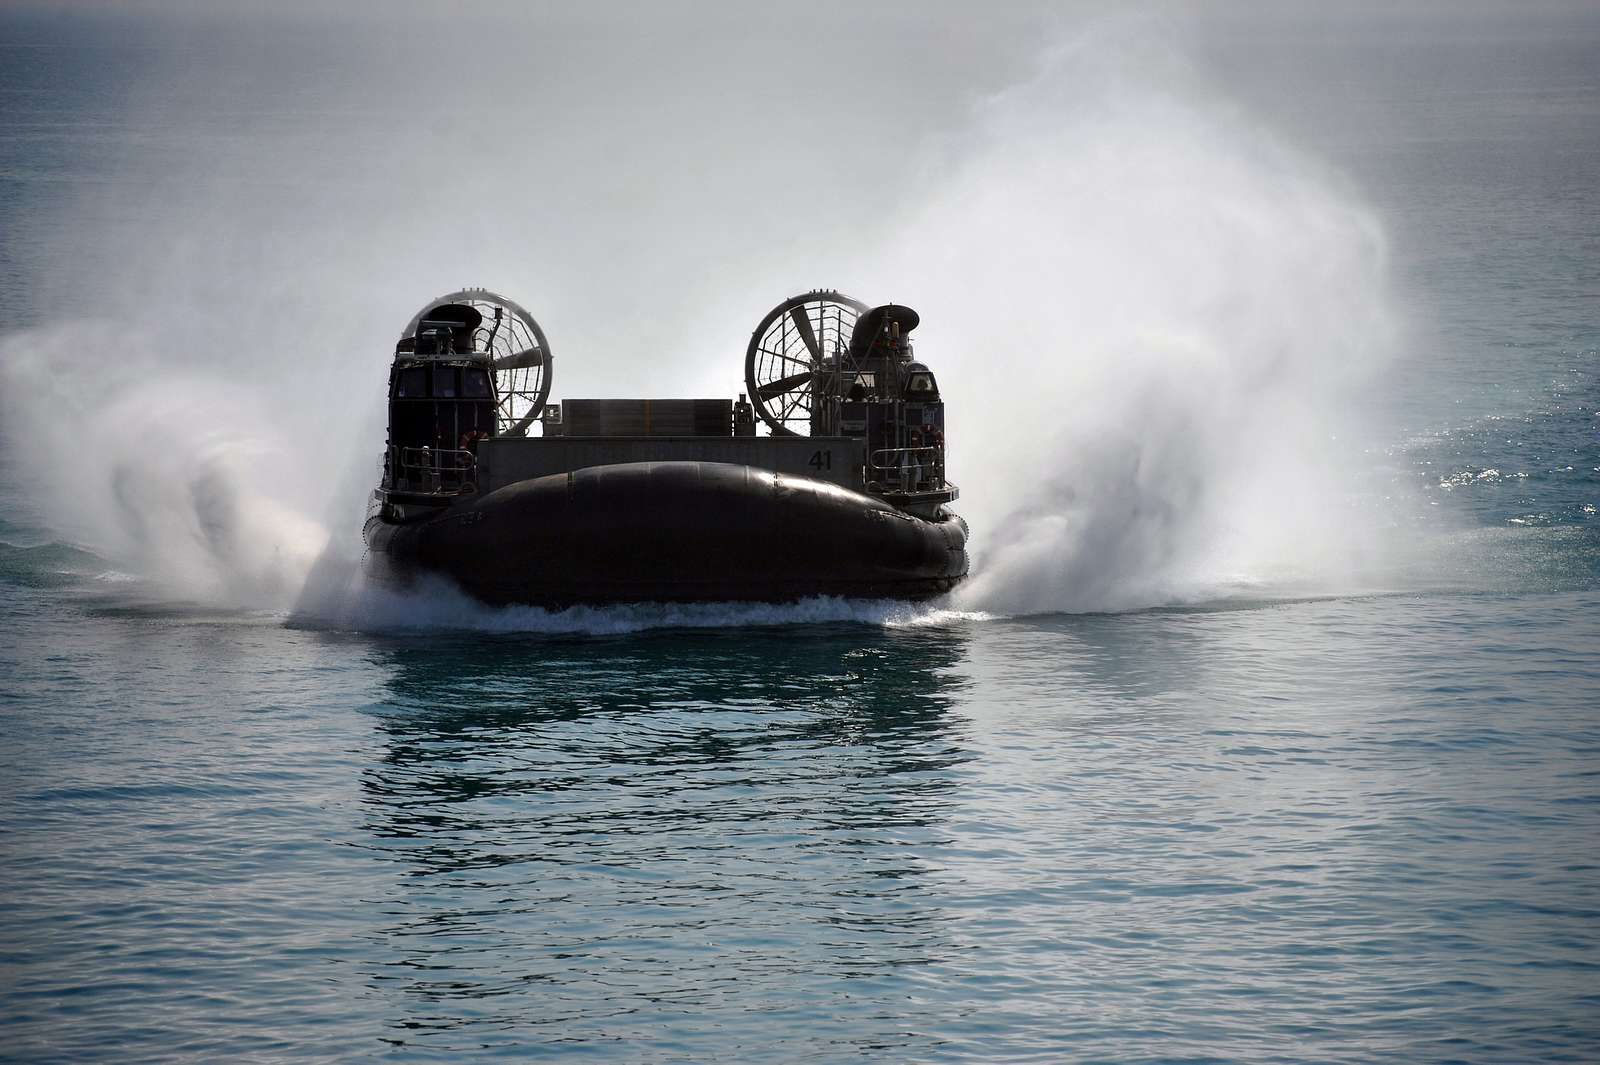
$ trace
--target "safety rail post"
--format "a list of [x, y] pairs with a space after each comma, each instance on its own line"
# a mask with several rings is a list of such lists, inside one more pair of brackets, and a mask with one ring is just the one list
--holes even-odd
[[405, 490], [434, 495], [454, 495], [475, 492], [477, 488], [477, 458], [471, 451], [462, 449], [435, 449], [426, 447], [398, 448], [396, 483]]
[[[942, 449], [939, 445], [927, 446], [877, 449], [869, 453], [868, 462], [870, 469], [880, 474], [880, 480], [897, 484], [904, 490], [915, 491], [926, 480], [935, 490], [944, 486], [943, 475]], [[906, 472], [917, 471], [910, 484], [906, 484]], [[880, 461], [880, 456], [892, 457], [889, 462]]]

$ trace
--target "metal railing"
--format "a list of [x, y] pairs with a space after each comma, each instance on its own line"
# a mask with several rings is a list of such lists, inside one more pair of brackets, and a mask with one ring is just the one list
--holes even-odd
[[424, 447], [395, 447], [390, 449], [395, 490], [426, 494], [453, 495], [475, 492], [477, 488], [476, 456], [469, 450], [435, 449]]
[[944, 461], [943, 448], [936, 446], [876, 449], [870, 453], [868, 459], [868, 481], [878, 484], [891, 491], [928, 491], [941, 489], [944, 485]]

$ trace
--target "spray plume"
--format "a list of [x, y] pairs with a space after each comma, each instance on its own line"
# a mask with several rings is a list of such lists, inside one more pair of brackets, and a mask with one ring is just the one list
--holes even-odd
[[[1380, 227], [1336, 181], [1226, 105], [1185, 63], [1170, 33], [1136, 20], [1113, 20], [1055, 50], [1033, 80], [993, 97], [912, 184], [902, 232], [849, 287], [874, 295], [904, 293], [926, 313], [921, 339], [950, 401], [952, 460], [981, 548], [976, 573], [958, 606], [1005, 612], [1122, 609], [1209, 595], [1283, 578], [1327, 580], [1353, 557], [1344, 412], [1392, 347]], [[652, 354], [613, 368], [639, 392], [712, 377], [696, 365], [738, 350], [674, 350], [646, 325], [603, 317], [606, 294], [574, 295], [616, 258], [570, 211], [591, 167], [611, 165], [604, 143], [584, 148], [601, 115], [484, 145], [484, 126], [453, 120], [490, 90], [514, 106], [542, 90], [485, 75], [381, 111], [334, 93], [305, 127], [226, 139], [227, 153], [178, 163], [163, 154], [127, 160], [131, 180], [108, 202], [78, 204], [78, 225], [95, 225], [93, 262], [77, 262], [69, 289], [95, 294], [87, 312], [0, 339], [8, 448], [55, 529], [189, 599], [300, 612], [355, 625], [421, 617], [458, 625], [461, 609], [369, 597], [353, 574], [361, 509], [382, 438], [382, 373], [395, 330], [427, 295], [482, 281], [532, 299], [545, 323], [569, 322], [555, 348]], [[704, 228], [675, 201], [672, 228], [621, 266], [625, 289], [669, 300], [652, 284]], [[842, 248], [861, 254], [861, 227], [846, 213], [839, 229], [793, 255], [796, 270], [839, 268]], [[360, 68], [343, 53], [329, 67], [373, 93], [409, 67], [377, 48]], [[305, 106], [292, 84], [263, 86], [257, 69], [247, 88], [262, 113]], [[472, 161], [462, 182], [443, 184], [425, 160]], [[564, 170], [544, 165], [552, 144], [579, 161]], [[773, 298], [765, 286], [737, 302], [759, 310]]]
[[1232, 594], [1347, 590], [1351, 574], [1378, 549], [1360, 502], [1354, 406], [1391, 355], [1396, 333], [1386, 292], [1384, 238], [1378, 222], [1336, 179], [1231, 107], [1186, 63], [1171, 26], [1114, 19], [1052, 51], [1034, 80], [991, 98], [980, 110], [977, 133], [922, 182], [929, 191], [884, 272], [931, 310], [921, 340], [940, 367], [950, 410], [951, 461], [978, 538], [978, 564], [959, 602], [1005, 613], [1118, 610]]

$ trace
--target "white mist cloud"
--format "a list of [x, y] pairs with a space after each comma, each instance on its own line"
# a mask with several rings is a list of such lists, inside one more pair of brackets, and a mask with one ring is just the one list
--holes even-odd
[[[397, 331], [426, 298], [465, 285], [489, 285], [529, 305], [553, 341], [556, 395], [732, 394], [749, 329], [776, 300], [807, 287], [836, 286], [866, 299], [910, 301], [922, 311], [921, 350], [940, 372], [950, 410], [953, 462], [981, 552], [970, 598], [990, 610], [1106, 609], [1194, 596], [1219, 580], [1323, 572], [1349, 548], [1345, 454], [1327, 441], [1391, 342], [1380, 226], [1336, 180], [1253, 124], [1190, 70], [1170, 31], [1132, 19], [1078, 31], [1031, 77], [1009, 89], [1028, 20], [981, 23], [952, 7], [832, 12], [823, 21], [646, 19], [643, 26], [544, 14], [477, 20], [354, 17], [335, 35], [319, 22], [212, 20], [163, 45], [128, 105], [126, 155], [49, 229], [51, 270], [35, 280], [47, 325], [4, 340], [5, 426], [59, 529], [187, 595], [276, 607], [293, 601], [320, 541], [355, 556], [362, 508], [382, 445], [384, 375]], [[34, 403], [21, 383], [41, 380], [51, 401]]]
[[278, 423], [265, 417], [251, 392], [219, 375], [174, 370], [162, 350], [143, 347], [146, 336], [93, 321], [11, 334], [0, 341], [0, 355], [17, 475], [61, 536], [88, 545], [174, 596], [232, 607], [275, 606], [291, 601], [329, 537], [325, 528], [307, 515], [308, 477], [316, 477]]
[[1007, 612], [1122, 609], [1204, 596], [1264, 583], [1335, 588], [1370, 545], [1351, 502], [1358, 485], [1353, 406], [1394, 351], [1395, 331], [1385, 277], [1385, 242], [1378, 221], [1342, 183], [1229, 105], [1187, 63], [1170, 26], [1132, 18], [1101, 23], [1052, 52], [1035, 79], [998, 95], [982, 110], [978, 129], [927, 183], [928, 197], [884, 274], [913, 284], [926, 311], [920, 350], [940, 367], [949, 409], [953, 469], [975, 530], [978, 564], [960, 602]]

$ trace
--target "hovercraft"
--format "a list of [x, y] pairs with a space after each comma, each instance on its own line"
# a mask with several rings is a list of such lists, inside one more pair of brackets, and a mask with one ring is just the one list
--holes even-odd
[[828, 289], [798, 295], [772, 308], [752, 335], [744, 363], [747, 392], [736, 399], [572, 399], [551, 403], [552, 356], [542, 328], [522, 306], [485, 289], [466, 289], [433, 300], [412, 319], [398, 342], [390, 372], [388, 437], [381, 482], [372, 495], [364, 536], [379, 573], [405, 582], [424, 572], [442, 575], [485, 603], [553, 607], [630, 602], [791, 601], [814, 595], [922, 600], [948, 592], [967, 574], [967, 525], [946, 506], [959, 495], [945, 475], [944, 409], [934, 374], [911, 351], [918, 314], [899, 304], [871, 307]]

